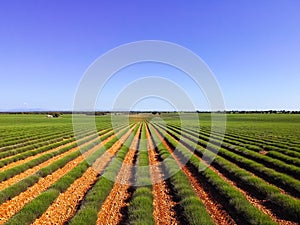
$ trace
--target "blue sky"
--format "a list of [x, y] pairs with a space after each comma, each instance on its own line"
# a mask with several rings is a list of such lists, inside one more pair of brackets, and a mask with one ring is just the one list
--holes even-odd
[[[274, 0], [256, 1], [251, 0], [239, 1], [117, 1], [62, 1], [54, 0], [48, 1], [34, 0], [2, 0], [0, 4], [0, 109], [5, 110], [20, 108], [38, 108], [56, 110], [72, 110], [74, 97], [81, 78], [90, 64], [108, 50], [129, 42], [143, 40], [161, 40], [173, 42], [190, 49], [202, 58], [214, 73], [223, 93], [226, 109], [251, 110], [280, 109], [300, 110], [300, 2], [295, 0], [279, 1]], [[207, 105], [203, 97], [184, 76], [171, 69], [160, 71], [158, 66], [152, 71], [149, 66], [143, 67], [138, 67], [132, 71], [132, 79], [146, 74], [164, 76], [176, 82], [182, 83], [195, 103], [196, 108], [205, 109]], [[109, 107], [113, 94], [118, 92], [126, 82], [132, 80], [118, 74], [119, 78], [105, 91], [97, 104], [99, 108]], [[141, 109], [151, 104], [148, 100], [140, 104]], [[153, 107], [160, 108], [157, 98]], [[161, 102], [162, 109], [168, 104]]]

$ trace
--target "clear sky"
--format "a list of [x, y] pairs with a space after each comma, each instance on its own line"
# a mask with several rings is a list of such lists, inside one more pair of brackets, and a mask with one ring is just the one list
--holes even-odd
[[[161, 40], [173, 42], [188, 48], [200, 56], [208, 65], [214, 73], [223, 93], [227, 109], [250, 110], [283, 109], [300, 111], [300, 1], [296, 0], [262, 0], [194, 1], [108, 1], [50, 0], [46, 1], [36, 0], [1, 0], [0, 5], [0, 109], [4, 110], [28, 108], [32, 109], [71, 110], [73, 104], [74, 96], [80, 80], [88, 66], [96, 59], [107, 51], [119, 45], [134, 41], [145, 40]], [[182, 78], [169, 68], [166, 77], [185, 84], [198, 109], [204, 109], [202, 99], [186, 78]], [[104, 93], [104, 98], [99, 100], [99, 108], [110, 107], [110, 93], [117, 93], [122, 87], [118, 82]], [[158, 65], [152, 72], [149, 66], [133, 69], [133, 77], [148, 75], [162, 75], [164, 70], [160, 71]], [[141, 106], [149, 104], [147, 99]], [[156, 101], [155, 106], [159, 108], [159, 101]], [[128, 79], [123, 77], [121, 83]]]

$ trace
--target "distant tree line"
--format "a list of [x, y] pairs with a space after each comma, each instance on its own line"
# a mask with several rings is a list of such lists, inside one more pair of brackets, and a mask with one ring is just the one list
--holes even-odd
[[267, 110], [263, 111], [226, 111], [226, 113], [235, 114], [300, 114], [300, 111], [294, 111], [278, 110]]
[[[29, 112], [0, 112], [0, 114], [44, 114], [53, 115], [53, 117], [58, 117], [64, 114], [81, 114], [92, 115], [101, 116], [113, 113], [116, 114], [133, 114], [146, 113], [150, 113], [154, 115], [159, 115], [162, 113], [195, 113], [192, 111], [140, 111], [89, 111], [78, 111], [74, 112], [70, 111], [56, 111], [58, 112], [50, 111], [31, 111]], [[249, 111], [243, 110], [231, 110], [229, 111], [215, 111], [216, 113], [237, 114], [300, 114], [300, 111], [278, 110], [266, 110], [262, 111], [258, 110], [253, 110]], [[212, 111], [200, 111], [198, 110], [195, 112], [200, 113], [209, 113]]]

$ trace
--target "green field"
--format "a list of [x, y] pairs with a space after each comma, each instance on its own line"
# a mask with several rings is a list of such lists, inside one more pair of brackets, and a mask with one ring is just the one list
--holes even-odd
[[[129, 124], [121, 123], [112, 128], [110, 115], [95, 116], [97, 133], [86, 129], [79, 130], [75, 139], [72, 122], [72, 115], [64, 114], [58, 118], [48, 118], [43, 114], [0, 114], [0, 224], [175, 224], [298, 224], [300, 218], [300, 114], [227, 114], [226, 131], [224, 136], [216, 130], [211, 134], [211, 118], [209, 113], [192, 114], [186, 112], [183, 118], [189, 126], [181, 127], [180, 115], [175, 113], [149, 114], [139, 114], [129, 115]], [[195, 115], [199, 117], [200, 130], [193, 119]], [[154, 182], [157, 177], [162, 179], [158, 182]], [[150, 166], [157, 164], [156, 169]], [[83, 118], [91, 117], [83, 114]]]

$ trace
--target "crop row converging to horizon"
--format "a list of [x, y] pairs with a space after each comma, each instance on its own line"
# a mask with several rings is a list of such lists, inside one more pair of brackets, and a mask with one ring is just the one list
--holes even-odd
[[184, 118], [189, 126], [182, 127], [181, 118], [177, 113], [141, 113], [128, 115], [119, 115], [121, 120], [129, 115], [129, 124], [121, 123], [113, 127], [110, 114], [95, 117], [97, 132], [88, 129], [84, 126], [74, 134], [71, 115], [64, 114], [58, 118], [50, 119], [41, 114], [17, 115], [0, 114], [0, 224], [161, 224], [297, 224], [300, 220], [300, 115], [290, 114], [233, 114], [227, 116], [227, 126], [225, 136], [216, 130], [212, 132], [210, 114], [195, 114], [199, 117], [200, 128], [188, 113]]

